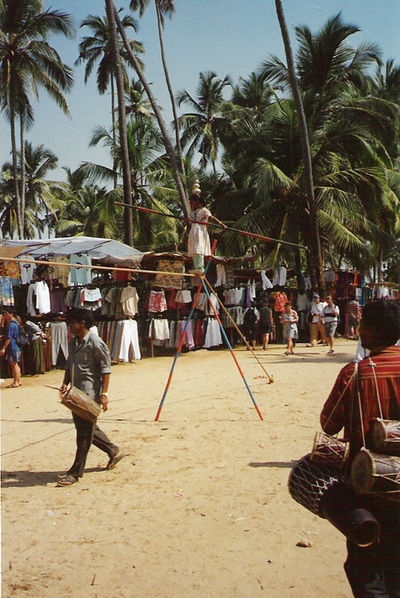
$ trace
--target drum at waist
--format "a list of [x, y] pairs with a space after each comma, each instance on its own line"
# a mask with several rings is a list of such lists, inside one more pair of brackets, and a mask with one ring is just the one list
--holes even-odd
[[101, 406], [84, 392], [72, 385], [65, 393], [60, 393], [61, 403], [77, 415], [88, 421], [93, 422], [98, 418], [101, 412]]
[[400, 457], [375, 453], [363, 447], [353, 460], [351, 468], [351, 480], [352, 486], [356, 492], [360, 494], [375, 493], [384, 498], [397, 501], [400, 500]]
[[314, 443], [310, 458], [313, 462], [332, 467], [341, 471], [344, 469], [349, 453], [349, 444], [346, 440], [337, 438], [323, 432], [317, 432], [315, 436]]

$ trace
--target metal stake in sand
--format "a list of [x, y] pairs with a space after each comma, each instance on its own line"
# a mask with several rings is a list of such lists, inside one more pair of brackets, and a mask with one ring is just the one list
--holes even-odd
[[256, 410], [261, 420], [263, 421], [263, 416], [257, 404], [253, 394], [234, 352], [218, 313], [213, 303], [208, 289], [205, 283], [204, 278], [202, 278], [202, 283], [204, 290], [208, 297], [209, 302], [214, 312], [214, 314], [219, 324], [222, 333], [237, 367], [250, 396]]
[[204, 281], [208, 286], [210, 290], [214, 293], [220, 305], [234, 326], [240, 336], [245, 343], [247, 347], [251, 352], [254, 357], [264, 372], [267, 376], [270, 384], [274, 382], [274, 377], [268, 373], [257, 356], [255, 352], [247, 340], [234, 320], [231, 315], [222, 302], [213, 288], [209, 281], [205, 277]]
[[[175, 355], [168, 379], [164, 391], [156, 416], [154, 421], [159, 421], [161, 413], [168, 391], [170, 387], [176, 365], [178, 359], [181, 353], [182, 348], [186, 337], [189, 325], [198, 302], [202, 286], [199, 285], [197, 292], [184, 329], [177, 351]], [[211, 251], [211, 255], [213, 255], [215, 251], [217, 244], [218, 240], [215, 240], [212, 247]], [[204, 274], [205, 276], [211, 263], [211, 256], [206, 265]]]

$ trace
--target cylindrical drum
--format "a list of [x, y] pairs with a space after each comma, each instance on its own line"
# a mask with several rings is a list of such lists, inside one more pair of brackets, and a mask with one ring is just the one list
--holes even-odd
[[61, 403], [71, 410], [75, 414], [88, 421], [93, 422], [98, 418], [101, 412], [101, 406], [85, 393], [74, 386], [71, 386], [66, 393], [60, 393]]
[[400, 421], [394, 420], [385, 420], [378, 418], [372, 421], [372, 437], [374, 448], [377, 452], [400, 456]]
[[400, 500], [400, 458], [394, 456], [378, 454], [371, 451], [363, 447], [353, 460], [351, 470], [351, 480], [354, 490], [358, 493], [363, 494], [372, 492], [393, 500]]
[[323, 432], [317, 432], [315, 436], [314, 443], [310, 459], [315, 463], [332, 467], [341, 471], [344, 469], [349, 451], [349, 443], [343, 439], [337, 438]]
[[289, 493], [297, 502], [319, 517], [325, 518], [340, 531], [351, 541], [361, 546], [367, 546], [375, 542], [379, 536], [379, 524], [368, 510], [360, 507], [357, 501], [357, 497], [351, 489], [346, 486], [343, 475], [336, 469], [321, 466], [310, 460], [310, 455], [305, 455], [293, 468], [290, 474], [288, 482]]
[[336, 484], [344, 480], [339, 471], [325, 466], [322, 467], [318, 464], [310, 460], [310, 453], [301, 459], [293, 468], [289, 476], [288, 485], [289, 492], [293, 499], [313, 513], [323, 518], [320, 508], [321, 499], [329, 488]]

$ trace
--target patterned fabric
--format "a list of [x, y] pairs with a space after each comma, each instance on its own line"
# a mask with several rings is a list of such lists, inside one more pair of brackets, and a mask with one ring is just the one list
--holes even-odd
[[160, 274], [156, 274], [155, 279], [153, 282], [153, 286], [156, 286], [168, 289], [168, 288], [177, 289], [182, 289], [184, 277], [180, 276], [171, 276], [170, 274], [166, 274], [163, 272], [172, 272], [181, 273], [185, 272], [183, 260], [160, 259], [157, 268], [160, 272]]
[[[378, 398], [378, 392], [384, 419], [400, 419], [400, 347], [394, 346], [371, 352], [370, 356], [362, 360], [358, 366], [359, 385], [362, 409], [362, 419], [367, 440], [372, 418], [380, 417]], [[352, 412], [352, 402], [354, 383], [353, 374], [356, 366], [354, 362], [345, 366], [340, 372], [333, 388], [323, 408], [321, 415], [321, 424], [328, 433], [335, 434], [344, 426], [346, 438], [350, 439], [350, 428]], [[357, 418], [353, 425], [353, 430], [351, 438], [355, 453], [362, 447], [362, 436], [360, 418]], [[328, 424], [324, 426], [329, 418]]]
[[358, 301], [354, 300], [352, 300], [347, 303], [346, 308], [346, 313], [355, 319], [359, 319], [359, 311], [360, 307]]
[[153, 313], [166, 311], [168, 308], [166, 301], [165, 294], [163, 290], [161, 291], [151, 291], [149, 299], [149, 306], [148, 311]]
[[14, 296], [12, 280], [8, 277], [3, 277], [3, 275], [0, 279], [0, 304], [4, 306], [14, 306]]

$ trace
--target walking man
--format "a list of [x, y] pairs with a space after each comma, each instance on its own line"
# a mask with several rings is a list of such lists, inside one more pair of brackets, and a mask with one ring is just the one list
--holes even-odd
[[[63, 384], [61, 388], [62, 392], [66, 392], [69, 382], [88, 395], [101, 405], [105, 412], [108, 408], [108, 390], [111, 371], [111, 357], [107, 346], [99, 336], [88, 330], [93, 324], [93, 316], [90, 311], [82, 309], [75, 309], [68, 316], [69, 324], [74, 335], [69, 347], [69, 356], [67, 361]], [[59, 480], [58, 486], [69, 486], [77, 482], [83, 474], [89, 449], [92, 443], [107, 454], [109, 459], [106, 469], [112, 469], [124, 456], [119, 447], [112, 443], [103, 431], [98, 427], [97, 422], [90, 422], [73, 413], [73, 419], [77, 433], [76, 438], [77, 448], [74, 462], [64, 478]]]

